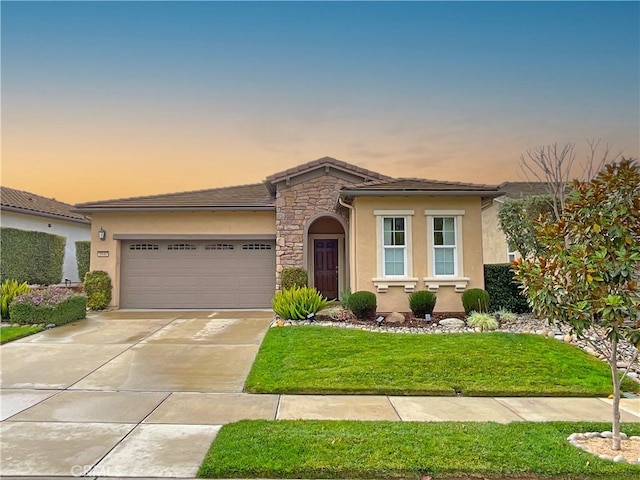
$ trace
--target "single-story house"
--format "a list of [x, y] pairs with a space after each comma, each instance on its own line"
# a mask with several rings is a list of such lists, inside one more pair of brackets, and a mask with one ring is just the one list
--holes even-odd
[[76, 258], [75, 241], [89, 241], [91, 237], [91, 221], [86, 215], [73, 211], [72, 205], [28, 192], [2, 186], [0, 192], [1, 226], [23, 230], [43, 232], [58, 235], [66, 238], [65, 254], [63, 264], [63, 271], [61, 281], [67, 279], [72, 282], [79, 282]]
[[509, 263], [520, 257], [519, 252], [514, 247], [509, 245], [505, 235], [500, 226], [498, 218], [498, 212], [502, 204], [510, 199], [517, 199], [535, 195], [543, 195], [547, 194], [547, 185], [543, 182], [505, 182], [497, 186], [504, 195], [494, 198], [491, 202], [484, 204], [482, 213], [483, 253], [485, 264], [494, 264]]
[[91, 270], [105, 270], [114, 283], [113, 306], [123, 308], [241, 308], [268, 307], [275, 290], [279, 288], [281, 273], [287, 267], [307, 268], [309, 284], [329, 298], [336, 298], [349, 287], [352, 292], [365, 290], [377, 293], [379, 311], [409, 311], [407, 295], [423, 288], [438, 294], [437, 311], [462, 311], [461, 292], [469, 288], [483, 287], [482, 226], [481, 206], [501, 194], [496, 186], [406, 178], [394, 178], [331, 158], [325, 157], [270, 175], [261, 183], [197, 191], [93, 202], [76, 205], [76, 211], [93, 216]]

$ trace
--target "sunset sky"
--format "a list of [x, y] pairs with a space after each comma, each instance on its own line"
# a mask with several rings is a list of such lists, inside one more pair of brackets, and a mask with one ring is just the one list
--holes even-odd
[[1, 2], [2, 51], [2, 185], [74, 203], [104, 199], [201, 189], [262, 181], [267, 175], [327, 155], [389, 175], [490, 183], [521, 179], [517, 160], [526, 150], [553, 143], [575, 142], [583, 158], [590, 138], [601, 138], [629, 156], [638, 157], [640, 138], [640, 4], [636, 2], [349, 2], [196, 2], [192, 3], [154, 2]]

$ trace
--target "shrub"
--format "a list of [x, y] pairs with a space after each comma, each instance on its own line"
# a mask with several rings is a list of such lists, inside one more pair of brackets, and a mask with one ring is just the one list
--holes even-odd
[[498, 323], [496, 319], [492, 316], [486, 313], [472, 312], [467, 321], [469, 326], [475, 328], [479, 328], [481, 332], [496, 330], [498, 327]]
[[90, 265], [90, 255], [91, 241], [75, 241], [76, 255], [76, 259], [78, 275], [81, 281], [85, 278], [86, 273], [89, 271]]
[[87, 272], [84, 278], [84, 286], [87, 297], [87, 305], [92, 310], [101, 310], [106, 308], [110, 303], [112, 296], [111, 292], [112, 286], [109, 275], [103, 271], [90, 271], [92, 272]]
[[483, 313], [487, 313], [489, 308], [489, 302], [490, 298], [488, 293], [484, 289], [474, 288], [465, 291], [462, 295], [462, 301], [465, 312], [468, 316], [473, 311]]
[[348, 304], [349, 310], [359, 319], [373, 319], [375, 315], [377, 307], [377, 301], [374, 293], [367, 291], [359, 291], [354, 293], [349, 297]]
[[21, 283], [47, 285], [60, 283], [62, 279], [64, 253], [66, 242], [64, 237], [41, 232], [30, 231], [1, 227], [0, 232], [0, 241], [2, 245], [2, 254], [0, 258], [0, 282], [8, 278], [14, 279]]
[[87, 298], [74, 293], [69, 289], [53, 287], [45, 289], [35, 289], [30, 292], [15, 297], [9, 308], [12, 321], [22, 324], [51, 324], [60, 325], [81, 319], [86, 317]]
[[288, 290], [294, 287], [308, 287], [308, 275], [307, 270], [297, 267], [291, 267], [283, 269], [281, 277], [282, 287], [283, 290]]
[[272, 300], [272, 307], [275, 313], [281, 318], [291, 320], [305, 320], [309, 315], [314, 314], [328, 306], [330, 302], [319, 293], [315, 288], [295, 286], [289, 289], [276, 292]]
[[432, 314], [436, 303], [436, 295], [432, 292], [426, 290], [424, 291], [418, 291], [409, 295], [409, 306], [414, 316], [420, 318], [425, 318], [425, 314]]
[[515, 280], [509, 264], [489, 264], [484, 266], [484, 273], [485, 287], [490, 297], [490, 303], [489, 307], [491, 311], [495, 311], [505, 309], [515, 313], [526, 313], [531, 311], [525, 297], [521, 294], [520, 283]]
[[344, 291], [340, 293], [339, 298], [340, 296], [340, 301], [343, 308], [347, 309], [348, 307], [349, 298], [351, 297], [352, 293], [350, 287], [347, 287]]
[[29, 292], [30, 289], [26, 282], [20, 283], [12, 279], [7, 279], [2, 284], [1, 289], [0, 302], [1, 306], [0, 311], [2, 318], [9, 318], [9, 305], [16, 296]]

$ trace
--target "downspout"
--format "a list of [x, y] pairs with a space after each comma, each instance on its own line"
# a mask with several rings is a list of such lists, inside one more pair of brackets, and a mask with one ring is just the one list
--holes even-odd
[[356, 249], [356, 216], [354, 207], [344, 202], [340, 196], [338, 198], [338, 203], [349, 210], [349, 286], [352, 292], [358, 291], [357, 290]]

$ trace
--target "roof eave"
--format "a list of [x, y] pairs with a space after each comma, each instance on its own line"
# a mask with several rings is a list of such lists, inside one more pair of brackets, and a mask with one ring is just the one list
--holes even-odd
[[[81, 219], [68, 216], [54, 214], [33, 210], [17, 207], [6, 205], [1, 205], [0, 210], [13, 212], [18, 213], [31, 215], [76, 223], [91, 225], [91, 219]], [[71, 210], [72, 212], [77, 213], [85, 214], [85, 212], [80, 212], [75, 210]]]
[[187, 211], [275, 211], [275, 206], [256, 205], [244, 206], [183, 206], [146, 207], [112, 206], [77, 206], [73, 211], [78, 213], [93, 212], [164, 212]]
[[478, 190], [393, 190], [362, 190], [358, 189], [354, 190], [345, 189], [340, 191], [340, 198], [363, 196], [476, 196], [492, 198], [503, 196], [503, 192]]

